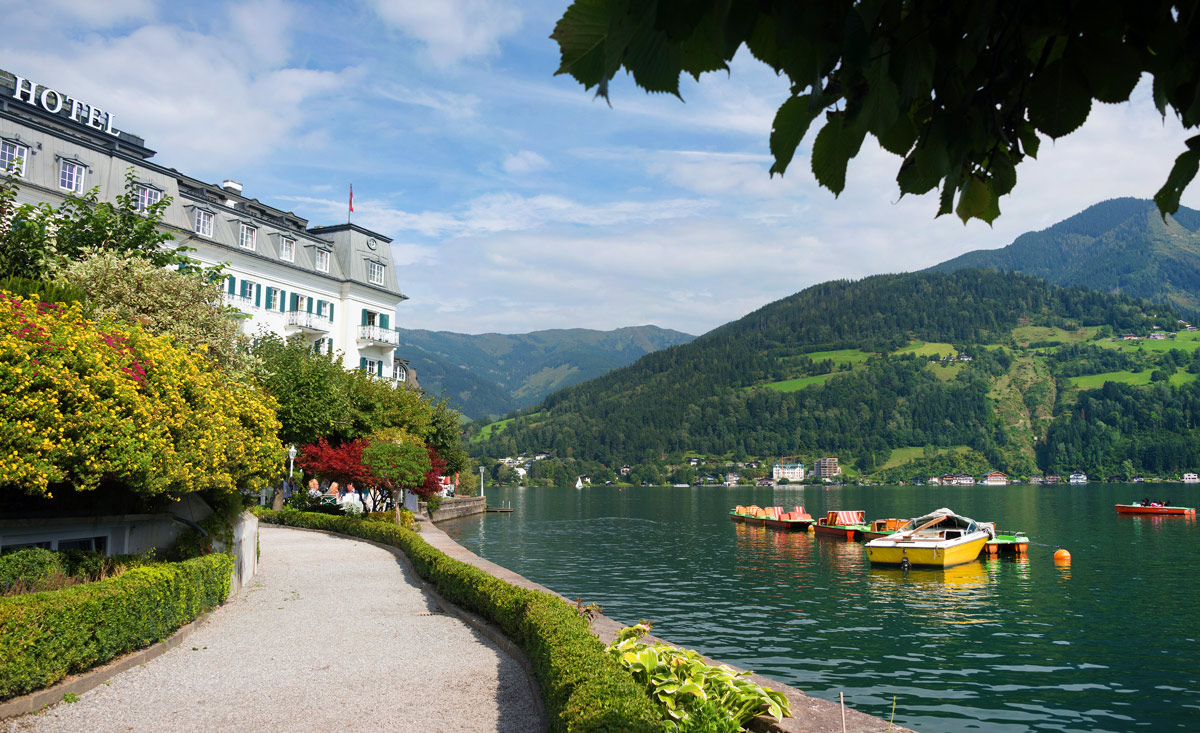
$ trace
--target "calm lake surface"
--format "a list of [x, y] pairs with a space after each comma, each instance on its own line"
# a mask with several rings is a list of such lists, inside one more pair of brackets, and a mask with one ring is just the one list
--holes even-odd
[[[1200, 528], [1192, 517], [1118, 517], [1113, 506], [1147, 496], [1200, 507], [1200, 488], [1175, 484], [1092, 484], [1087, 486], [754, 488], [652, 489], [610, 488], [489, 490], [489, 505], [510, 502], [515, 512], [460, 519], [439, 525], [464, 546], [566, 596], [601, 605], [605, 614], [625, 624], [650, 619], [658, 636], [834, 701], [844, 691], [847, 704], [887, 720], [895, 698], [895, 722], [922, 731], [1057, 731], [1200, 730]], [[735, 504], [803, 506], [815, 517], [831, 509], [865, 509], [868, 519], [917, 516], [943, 506], [1006, 530], [1024, 530], [1034, 543], [1027, 558], [980, 561], [944, 571], [871, 569], [861, 545], [735, 524], [726, 515]], [[1051, 558], [1056, 545], [1072, 552], [1072, 565], [1057, 567]]]

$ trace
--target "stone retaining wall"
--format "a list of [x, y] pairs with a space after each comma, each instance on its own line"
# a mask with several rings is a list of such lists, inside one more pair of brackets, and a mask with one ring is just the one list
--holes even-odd
[[[486, 497], [454, 497], [443, 499], [434, 516], [432, 517], [433, 521], [443, 521], [486, 512]], [[419, 502], [420, 514], [426, 517], [430, 516], [425, 502]]]

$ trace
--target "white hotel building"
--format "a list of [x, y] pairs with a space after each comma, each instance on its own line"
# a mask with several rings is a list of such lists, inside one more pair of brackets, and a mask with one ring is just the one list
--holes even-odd
[[184, 245], [196, 251], [188, 254], [207, 265], [226, 263], [225, 300], [249, 316], [242, 326], [250, 336], [264, 330], [285, 336], [302, 335], [316, 350], [341, 352], [346, 368], [361, 368], [378, 377], [415, 387], [415, 373], [395, 353], [398, 341], [393, 320], [396, 308], [406, 297], [400, 292], [388, 237], [350, 223], [310, 227], [307, 220], [244, 196], [241, 185], [229, 179], [219, 185], [207, 183], [149, 161], [154, 155], [142, 138], [118, 129], [114, 117], [101, 109], [34, 81], [0, 71], [0, 169], [12, 167], [19, 179], [18, 202], [59, 204], [65, 197], [98, 187], [100, 200], [112, 201], [124, 190], [127, 171], [131, 168], [144, 205], [171, 197], [161, 223], [176, 238], [172, 245]]

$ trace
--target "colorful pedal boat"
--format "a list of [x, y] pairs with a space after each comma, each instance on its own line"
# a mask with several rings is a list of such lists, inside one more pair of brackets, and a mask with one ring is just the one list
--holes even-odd
[[791, 512], [784, 512], [782, 507], [775, 507], [761, 508], [753, 505], [749, 507], [738, 505], [729, 513], [732, 521], [745, 523], [749, 525], [766, 526], [785, 530], [806, 531], [813, 521], [812, 517], [806, 513], [802, 506], [795, 506]]
[[998, 532], [985, 545], [984, 552], [990, 556], [1002, 554], [1013, 554], [1019, 556], [1023, 556], [1028, 552], [1029, 538], [1022, 532]]
[[950, 567], [975, 560], [989, 540], [993, 540], [996, 532], [992, 523], [980, 523], [968, 517], [960, 516], [945, 507], [910, 521], [892, 535], [866, 543], [868, 558], [871, 564], [942, 568]]
[[1196, 513], [1196, 509], [1191, 507], [1171, 506], [1143, 506], [1139, 504], [1126, 505], [1118, 504], [1116, 508], [1118, 514], [1161, 515], [1194, 516]]
[[862, 541], [868, 541], [888, 536], [901, 528], [908, 520], [904, 519], [889, 518], [873, 520], [870, 524], [868, 529], [862, 533]]
[[825, 517], [818, 520], [813, 526], [813, 531], [819, 536], [844, 539], [848, 541], [860, 540], [864, 532], [870, 529], [865, 523], [865, 510], [844, 510], [842, 511], [829, 511]]

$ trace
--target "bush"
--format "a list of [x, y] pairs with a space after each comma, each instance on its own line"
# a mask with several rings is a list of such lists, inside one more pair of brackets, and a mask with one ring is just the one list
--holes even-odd
[[153, 556], [152, 552], [145, 555], [118, 555], [109, 557], [98, 551], [73, 550], [64, 552], [54, 552], [39, 548], [25, 548], [0, 555], [0, 596], [55, 590], [78, 584], [101, 580], [147, 563]]
[[0, 594], [6, 593], [12, 588], [20, 584], [26, 587], [35, 587], [41, 581], [55, 574], [64, 572], [62, 555], [40, 548], [25, 548], [0, 555]]
[[[394, 511], [378, 511], [365, 514], [363, 518], [366, 521], [381, 522], [396, 525], [396, 515]], [[406, 509], [400, 509], [400, 526], [418, 532], [420, 531], [420, 526], [415, 520], [412, 513]]]
[[178, 563], [139, 567], [112, 579], [51, 592], [36, 593], [0, 599], [0, 700], [49, 686], [69, 674], [80, 672], [170, 636], [176, 629], [223, 602], [229, 593], [233, 562], [229, 555], [217, 554]]
[[290, 511], [278, 512], [255, 508], [255, 513], [264, 522], [336, 532], [395, 546], [406, 553], [419, 575], [432, 583], [446, 599], [497, 624], [507, 636], [524, 651], [534, 668], [553, 731], [661, 731], [660, 716], [648, 696], [605, 650], [583, 619], [570, 604], [551, 594], [517, 587], [450, 557], [430, 546], [418, 534], [392, 524]]

